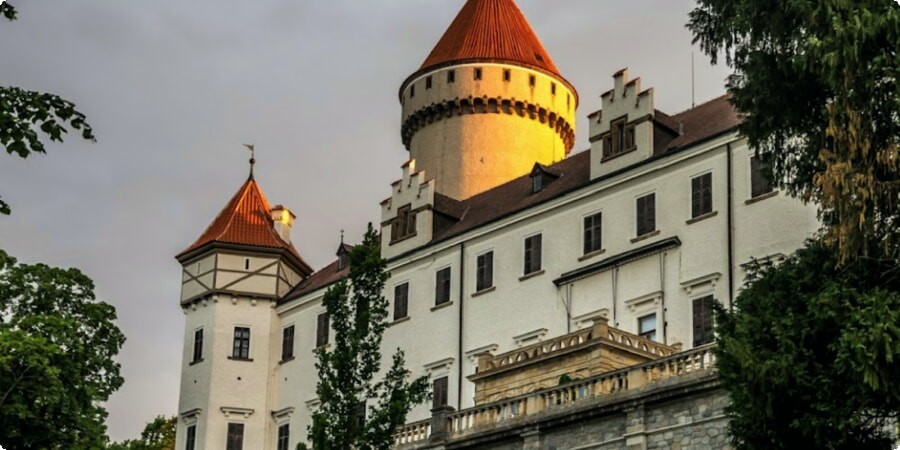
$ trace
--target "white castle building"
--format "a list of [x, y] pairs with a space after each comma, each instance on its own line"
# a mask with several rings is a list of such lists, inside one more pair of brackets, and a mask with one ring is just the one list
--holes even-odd
[[[411, 155], [381, 208], [382, 251], [391, 274], [385, 294], [391, 301], [391, 324], [384, 337], [385, 356], [402, 347], [413, 375], [428, 375], [435, 385], [435, 403], [414, 408], [408, 420], [427, 419], [433, 406], [449, 405], [459, 409], [472, 406], [477, 354], [504, 352], [590, 326], [595, 318], [606, 317], [611, 326], [686, 349], [711, 341], [710, 305], [714, 299], [728, 306], [740, 289], [748, 262], [788, 255], [817, 229], [816, 210], [770, 187], [757, 160], [735, 129], [740, 119], [724, 96], [674, 115], [654, 108], [654, 93], [623, 70], [614, 74], [611, 88], [602, 95], [602, 109], [589, 115], [591, 149], [573, 154], [578, 93], [556, 67], [513, 0], [469, 0], [421, 67], [403, 82], [400, 89], [402, 141]], [[314, 350], [333, 339], [321, 300], [328, 286], [348, 275], [345, 244], [338, 245], [337, 261], [317, 271], [305, 263], [289, 237], [295, 216], [284, 206], [270, 206], [252, 174], [199, 239], [176, 257], [184, 268], [180, 305], [186, 316], [176, 449], [287, 450], [304, 441], [317, 404]]]

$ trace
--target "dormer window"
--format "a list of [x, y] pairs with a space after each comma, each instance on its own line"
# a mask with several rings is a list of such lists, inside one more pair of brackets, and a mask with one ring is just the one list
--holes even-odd
[[611, 158], [635, 149], [636, 145], [635, 132], [634, 125], [627, 124], [627, 118], [625, 117], [614, 121], [610, 125], [610, 132], [604, 139], [603, 158]]
[[397, 216], [392, 226], [392, 242], [404, 239], [412, 236], [416, 234], [416, 223], [415, 212], [411, 211], [411, 205], [407, 205], [397, 209]]
[[538, 173], [532, 175], [532, 181], [533, 193], [537, 193], [541, 191], [543, 188], [543, 178], [542, 174]]
[[343, 270], [348, 266], [349, 260], [349, 254], [346, 252], [341, 252], [338, 256], [338, 269], [339, 271]]

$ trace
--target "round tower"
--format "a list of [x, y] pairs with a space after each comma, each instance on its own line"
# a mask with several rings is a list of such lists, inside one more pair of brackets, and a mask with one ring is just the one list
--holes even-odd
[[529, 173], [536, 162], [547, 165], [563, 160], [573, 148], [575, 136], [575, 113], [579, 98], [573, 86], [564, 79], [523, 15], [513, 0], [468, 0], [420, 69], [405, 80], [400, 89], [402, 109], [402, 140], [420, 170], [424, 170], [427, 177], [436, 179], [436, 191], [460, 201]]

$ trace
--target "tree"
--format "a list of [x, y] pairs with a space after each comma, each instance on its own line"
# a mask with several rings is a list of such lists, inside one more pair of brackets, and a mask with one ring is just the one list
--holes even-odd
[[[404, 353], [398, 348], [393, 357], [391, 366], [380, 382], [373, 381], [381, 369], [381, 346], [383, 334], [387, 326], [388, 302], [382, 293], [388, 276], [385, 270], [386, 262], [380, 255], [380, 239], [370, 223], [363, 242], [351, 251], [349, 282], [341, 281], [327, 290], [323, 300], [335, 336], [333, 349], [322, 348], [317, 351], [318, 384], [317, 390], [320, 406], [310, 430], [310, 438], [316, 450], [386, 450], [394, 447], [393, 436], [397, 428], [405, 423], [407, 413], [415, 405], [428, 399], [427, 376], [409, 382], [410, 371], [405, 368]], [[367, 418], [360, 418], [364, 413], [369, 405]], [[376, 400], [375, 405], [368, 404], [370, 400]]]
[[119, 373], [120, 366], [114, 360], [125, 339], [115, 324], [115, 307], [95, 300], [93, 281], [76, 269], [53, 268], [42, 264], [21, 264], [0, 249], [0, 431], [0, 445], [14, 449], [87, 449], [104, 448], [106, 444], [105, 425], [106, 412], [101, 403], [123, 384], [123, 380]]
[[862, 258], [841, 268], [837, 252], [820, 242], [810, 243], [778, 267], [758, 265], [751, 271], [747, 286], [736, 299], [734, 313], [719, 309], [717, 319], [718, 346], [716, 350], [719, 379], [730, 395], [730, 429], [736, 449], [891, 449], [889, 433], [900, 417], [900, 385], [896, 382], [900, 369], [900, 279], [891, 276], [890, 263]]
[[106, 450], [174, 450], [177, 424], [177, 417], [173, 416], [169, 417], [157, 416], [154, 420], [147, 424], [141, 434], [141, 438], [137, 440], [127, 440], [121, 443], [110, 444]]
[[746, 115], [740, 129], [754, 149], [771, 165], [772, 176], [791, 194], [819, 204], [828, 242], [839, 248], [842, 263], [859, 256], [888, 257], [900, 262], [900, 165], [900, 93], [897, 76], [900, 70], [900, 7], [888, 0], [698, 0], [698, 6], [691, 12], [688, 27], [714, 64], [722, 52], [735, 73], [729, 77], [728, 88], [735, 106]]
[[[82, 138], [91, 141], [95, 140], [92, 127], [87, 123], [85, 115], [77, 110], [72, 102], [53, 94], [25, 90], [20, 88], [0, 86], [0, 143], [5, 147], [8, 154], [14, 154], [26, 159], [32, 153], [46, 154], [45, 147], [39, 136], [38, 131], [49, 137], [50, 141], [63, 142], [63, 135], [69, 132], [67, 127], [80, 131]], [[7, 1], [0, 3], [0, 15], [10, 21], [17, 19], [17, 10]], [[10, 206], [0, 198], [0, 214], [9, 215]]]

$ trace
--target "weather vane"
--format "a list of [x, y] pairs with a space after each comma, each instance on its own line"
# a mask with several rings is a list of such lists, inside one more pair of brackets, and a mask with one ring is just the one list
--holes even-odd
[[256, 162], [255, 157], [255, 144], [243, 144], [251, 153], [251, 159], [249, 160], [250, 164], [250, 178], [252, 179], [254, 175], [253, 170], [254, 170], [254, 166]]

